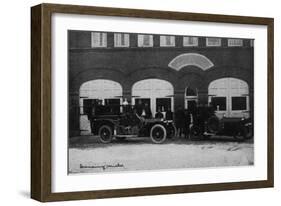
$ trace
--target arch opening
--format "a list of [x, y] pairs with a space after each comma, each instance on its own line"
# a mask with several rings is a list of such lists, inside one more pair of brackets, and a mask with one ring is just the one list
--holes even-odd
[[144, 79], [146, 80], [141, 80], [135, 83], [132, 88], [132, 104], [136, 104], [135, 105], [140, 103], [149, 105], [153, 116], [154, 116], [157, 111], [162, 110], [160, 111], [165, 112], [169, 109], [174, 110], [174, 90], [173, 85], [169, 82], [165, 80], [157, 79]]
[[90, 133], [90, 127], [89, 116], [91, 115], [92, 109], [94, 105], [101, 104], [111, 106], [113, 113], [120, 113], [120, 105], [122, 101], [122, 86], [117, 82], [111, 80], [101, 79], [95, 79], [97, 80], [92, 80], [85, 82], [80, 86], [79, 93], [79, 97], [80, 119], [80, 128], [81, 134], [86, 134]]
[[208, 88], [209, 102], [214, 107], [216, 111], [216, 115], [220, 118], [224, 117], [244, 117], [248, 118], [250, 116], [249, 111], [250, 113], [249, 102], [249, 88], [248, 84], [244, 81], [240, 79], [234, 78], [221, 78], [216, 80], [215, 80], [210, 83]]

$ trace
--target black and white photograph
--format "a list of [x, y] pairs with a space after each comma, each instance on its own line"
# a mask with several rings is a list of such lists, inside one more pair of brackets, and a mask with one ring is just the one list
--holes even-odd
[[68, 30], [68, 60], [68, 174], [102, 173], [171, 170], [209, 168], [254, 166], [255, 162], [254, 157], [254, 45], [255, 39], [231, 37], [203, 36], [139, 33], [75, 30]]

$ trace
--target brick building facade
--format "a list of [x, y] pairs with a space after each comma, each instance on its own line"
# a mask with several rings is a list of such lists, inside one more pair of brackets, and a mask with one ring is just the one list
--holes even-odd
[[212, 98], [217, 105], [218, 114], [226, 116], [253, 116], [254, 66], [254, 57], [253, 40], [247, 39], [216, 38], [141, 34], [130, 33], [125, 34], [110, 32], [68, 31], [68, 55], [69, 121], [70, 135], [76, 135], [86, 128], [87, 121], [83, 107], [91, 100], [100, 99], [106, 104], [121, 102], [127, 100], [133, 104], [140, 99], [148, 102], [153, 113], [160, 107], [165, 110], [168, 106], [173, 110], [179, 107], [186, 108], [193, 102], [200, 104], [208, 104]]

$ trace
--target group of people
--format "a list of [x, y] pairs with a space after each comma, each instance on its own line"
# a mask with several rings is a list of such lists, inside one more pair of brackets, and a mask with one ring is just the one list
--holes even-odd
[[[141, 116], [147, 119], [153, 118], [153, 117], [150, 106], [148, 103], [144, 103], [144, 105], [140, 100], [135, 106], [136, 113], [140, 116]], [[159, 119], [173, 120], [173, 113], [170, 108], [166, 108], [168, 109], [165, 111], [163, 106], [161, 107], [159, 106], [155, 115], [154, 118]]]
[[[166, 111], [164, 111], [164, 107], [159, 107], [154, 117], [154, 118], [159, 119], [171, 120], [174, 121], [177, 131], [177, 136], [180, 137], [185, 136], [183, 137], [187, 138], [189, 137], [190, 129], [190, 125], [196, 112], [195, 104], [192, 108], [186, 109], [181, 108], [183, 107], [178, 107], [175, 112], [171, 112], [171, 108], [168, 107]], [[140, 116], [141, 116], [145, 118], [152, 118], [152, 113], [150, 107], [147, 103], [142, 104], [141, 100], [135, 105], [136, 113]]]

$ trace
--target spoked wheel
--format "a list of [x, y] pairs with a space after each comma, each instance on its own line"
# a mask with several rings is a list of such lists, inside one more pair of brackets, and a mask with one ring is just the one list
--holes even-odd
[[234, 136], [235, 139], [239, 141], [243, 141], [249, 139], [251, 139], [253, 136], [253, 132], [251, 127], [245, 126], [244, 126], [238, 134]]
[[150, 131], [150, 137], [153, 142], [158, 144], [162, 143], [166, 140], [167, 134], [167, 132], [164, 126], [159, 124], [157, 124], [153, 126]]
[[246, 139], [251, 139], [253, 136], [253, 131], [252, 127], [248, 126], [244, 126], [242, 131], [244, 138], [244, 139], [248, 140]]
[[102, 143], [110, 143], [112, 140], [112, 131], [110, 127], [106, 125], [102, 126], [99, 130], [99, 134], [100, 140]]
[[168, 130], [167, 133], [167, 138], [171, 138], [171, 139], [176, 137], [177, 133], [177, 130], [174, 124], [172, 124], [168, 126], [167, 129]]
[[193, 139], [197, 139], [201, 137], [202, 136], [201, 131], [199, 127], [200, 126], [193, 125], [190, 129], [190, 135], [189, 133], [191, 141]]

